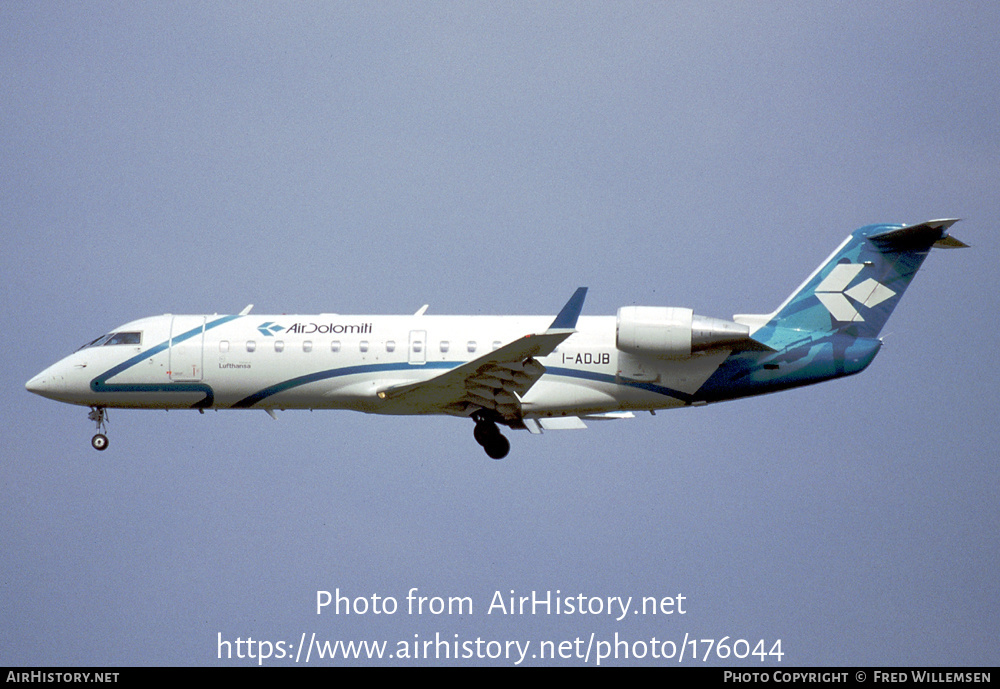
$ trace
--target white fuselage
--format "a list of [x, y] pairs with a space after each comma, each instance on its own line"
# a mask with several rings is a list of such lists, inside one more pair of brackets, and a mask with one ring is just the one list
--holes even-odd
[[[169, 314], [132, 321], [116, 329], [114, 333], [139, 333], [138, 341], [100, 343], [82, 348], [39, 374], [27, 386], [37, 393], [67, 402], [99, 407], [168, 408], [346, 409], [387, 414], [442, 413], [438, 410], [378, 397], [379, 391], [403, 384], [426, 381], [524, 336], [545, 331], [551, 316], [451, 316], [293, 315], [197, 316]], [[682, 361], [639, 361], [617, 349], [615, 316], [580, 317], [575, 332], [550, 354], [537, 359], [547, 370], [520, 400], [524, 418], [683, 406], [686, 402], [662, 393], [661, 387], [693, 394], [729, 352], [695, 355]], [[658, 391], [621, 383], [627, 381], [656, 381]]]

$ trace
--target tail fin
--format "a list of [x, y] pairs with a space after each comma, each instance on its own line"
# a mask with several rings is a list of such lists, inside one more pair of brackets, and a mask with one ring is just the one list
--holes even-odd
[[967, 245], [947, 235], [948, 229], [958, 219], [942, 219], [909, 226], [884, 224], [870, 225], [856, 230], [831, 255], [774, 313], [763, 316], [737, 315], [733, 319], [750, 326], [754, 339], [779, 350], [805, 335], [841, 334], [856, 338], [876, 338], [932, 247], [959, 248]]

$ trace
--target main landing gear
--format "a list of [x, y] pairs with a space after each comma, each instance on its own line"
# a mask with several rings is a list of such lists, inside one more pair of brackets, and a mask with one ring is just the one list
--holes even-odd
[[510, 444], [506, 437], [502, 435], [494, 421], [479, 416], [474, 418], [476, 422], [474, 433], [474, 438], [484, 449], [488, 456], [495, 460], [498, 460], [506, 457], [510, 449]]
[[91, 440], [92, 447], [96, 450], [101, 451], [105, 450], [109, 446], [109, 441], [106, 435], [106, 427], [107, 413], [105, 407], [93, 406], [90, 413], [88, 415], [88, 419], [95, 422], [98, 432]]

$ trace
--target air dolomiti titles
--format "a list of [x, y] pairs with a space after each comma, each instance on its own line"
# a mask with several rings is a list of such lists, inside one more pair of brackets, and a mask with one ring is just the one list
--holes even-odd
[[286, 329], [286, 333], [305, 334], [370, 334], [372, 331], [372, 323], [368, 322], [350, 325], [329, 323], [327, 324], [320, 324], [313, 322], [308, 323], [296, 323]]

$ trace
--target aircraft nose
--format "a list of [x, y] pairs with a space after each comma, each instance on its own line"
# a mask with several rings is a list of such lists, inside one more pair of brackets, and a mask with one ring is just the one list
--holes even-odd
[[54, 367], [50, 367], [30, 379], [25, 385], [26, 390], [44, 397], [52, 397], [62, 391], [65, 386], [65, 381], [63, 376], [54, 370]]
[[37, 394], [42, 394], [48, 390], [50, 378], [43, 373], [35, 376], [28, 381], [25, 386], [28, 391]]

